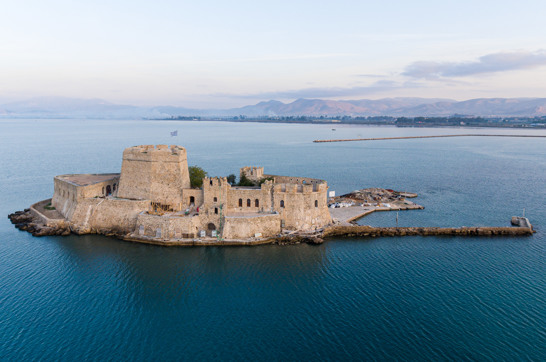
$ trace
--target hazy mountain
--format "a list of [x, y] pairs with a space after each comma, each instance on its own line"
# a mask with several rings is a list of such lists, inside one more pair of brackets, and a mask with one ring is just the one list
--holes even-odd
[[542, 116], [546, 115], [546, 98], [482, 98], [458, 102], [445, 103], [443, 102], [419, 105], [415, 107], [405, 109], [406, 115], [413, 116], [447, 116], [455, 114], [473, 115], [480, 116]]
[[4, 118], [77, 118], [108, 119], [125, 119], [149, 117], [152, 118], [159, 118], [167, 116], [167, 114], [163, 114], [156, 110], [128, 105], [121, 105], [112, 103], [99, 99], [78, 99], [62, 97], [40, 97], [22, 101], [12, 102], [0, 105], [0, 115]]
[[334, 117], [347, 115], [352, 116], [447, 116], [456, 114], [461, 115], [486, 116], [546, 116], [546, 98], [486, 98], [457, 101], [448, 99], [416, 98], [387, 98], [375, 100], [341, 100], [301, 99], [288, 103], [272, 100], [238, 108], [226, 109], [193, 109], [171, 106], [143, 107], [115, 104], [99, 99], [78, 99], [58, 97], [44, 97], [0, 104], [0, 118], [79, 118], [112, 119], [162, 119], [181, 116], [220, 117], [231, 117], [243, 115], [249, 117], [274, 116], [323, 116]]
[[444, 99], [404, 98], [388, 98], [376, 100], [361, 100], [339, 101], [312, 99], [300, 99], [288, 104], [276, 101], [262, 102], [254, 106], [247, 106], [234, 110], [230, 110], [232, 114], [241, 114], [249, 116], [296, 116], [300, 115], [319, 116], [341, 116], [345, 115], [356, 116], [378, 116], [382, 115], [395, 116], [447, 116], [456, 114], [463, 115], [486, 116], [539, 116], [546, 115], [546, 98], [516, 98], [504, 99], [500, 98], [482, 99], [475, 99], [459, 102], [454, 100]]

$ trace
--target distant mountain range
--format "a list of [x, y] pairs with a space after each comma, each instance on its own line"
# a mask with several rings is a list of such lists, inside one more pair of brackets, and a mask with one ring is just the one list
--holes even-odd
[[422, 98], [387, 98], [376, 100], [341, 100], [301, 99], [288, 103], [272, 100], [238, 108], [226, 109], [194, 109], [170, 106], [142, 107], [116, 104], [98, 99], [80, 99], [57, 97], [42, 97], [22, 101], [0, 104], [0, 118], [72, 118], [95, 119], [162, 119], [183, 116], [208, 118], [244, 116], [248, 117], [317, 116], [335, 117], [344, 116], [450, 116], [454, 115], [477, 116], [546, 116], [546, 98], [484, 98], [459, 101], [448, 99]]

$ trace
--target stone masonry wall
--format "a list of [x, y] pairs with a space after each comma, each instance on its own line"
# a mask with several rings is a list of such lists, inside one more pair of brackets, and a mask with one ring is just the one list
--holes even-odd
[[186, 151], [183, 147], [175, 146], [158, 145], [156, 146], [141, 146], [131, 147], [124, 150], [118, 197], [123, 198], [149, 200], [170, 206], [174, 209], [181, 209], [183, 202], [182, 189], [190, 189], [190, 184]]
[[248, 179], [253, 181], [257, 181], [261, 180], [264, 176], [263, 171], [264, 173], [264, 167], [259, 167], [247, 166], [240, 169], [240, 174], [244, 174]]
[[273, 194], [274, 209], [279, 212], [283, 221], [286, 229], [297, 230], [308, 230], [322, 227], [331, 223], [331, 218], [327, 204], [327, 185], [325, 183], [317, 185], [319, 191], [313, 191], [313, 185], [309, 184], [304, 185], [290, 184], [275, 184]]
[[[182, 192], [183, 198], [182, 209], [184, 209], [189, 208], [192, 203], [195, 208], [200, 207], [203, 203], [203, 190], [199, 189], [183, 189]], [[192, 200], [192, 196], [193, 198], [193, 203]]]
[[119, 175], [117, 178], [113, 175], [112, 179], [84, 186], [79, 186], [62, 178], [64, 175], [54, 177], [54, 192], [52, 200], [52, 204], [62, 215], [68, 219], [70, 219], [78, 202], [85, 198], [105, 197], [108, 185], [114, 196], [116, 194], [119, 183]]
[[74, 208], [72, 215], [68, 220], [73, 230], [78, 233], [119, 233], [123, 234], [128, 233], [134, 230], [136, 223], [137, 217], [142, 211], [146, 211], [150, 209], [150, 201], [146, 200], [108, 199], [102, 199], [92, 198], [80, 200]]
[[256, 233], [261, 233], [263, 237], [269, 237], [277, 235], [281, 232], [280, 221], [280, 214], [265, 214], [263, 215], [250, 217], [230, 216], [226, 217], [223, 233], [223, 237], [226, 239], [245, 239], [254, 237]]

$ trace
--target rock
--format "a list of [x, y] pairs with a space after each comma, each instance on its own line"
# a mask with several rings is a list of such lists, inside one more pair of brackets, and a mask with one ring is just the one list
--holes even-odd
[[31, 233], [34, 236], [40, 236], [61, 235], [65, 236], [70, 234], [70, 228], [62, 226], [58, 227], [48, 226], [36, 221], [28, 208], [23, 211], [17, 211], [7, 216], [17, 229]]
[[324, 241], [322, 238], [318, 237], [308, 237], [310, 238], [305, 238], [304, 240], [307, 244], [314, 245], [319, 245], [323, 243]]

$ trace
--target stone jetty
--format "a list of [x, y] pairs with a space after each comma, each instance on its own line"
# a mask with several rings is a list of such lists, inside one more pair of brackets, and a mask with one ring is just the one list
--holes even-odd
[[541, 138], [546, 138], [546, 135], [533, 135], [501, 134], [452, 134], [450, 135], [441, 135], [419, 136], [393, 137], [371, 138], [340, 139], [335, 139], [315, 140], [312, 142], [317, 143], [340, 142], [365, 141], [389, 140], [408, 139], [414, 139], [433, 138], [456, 137], [518, 137]]

